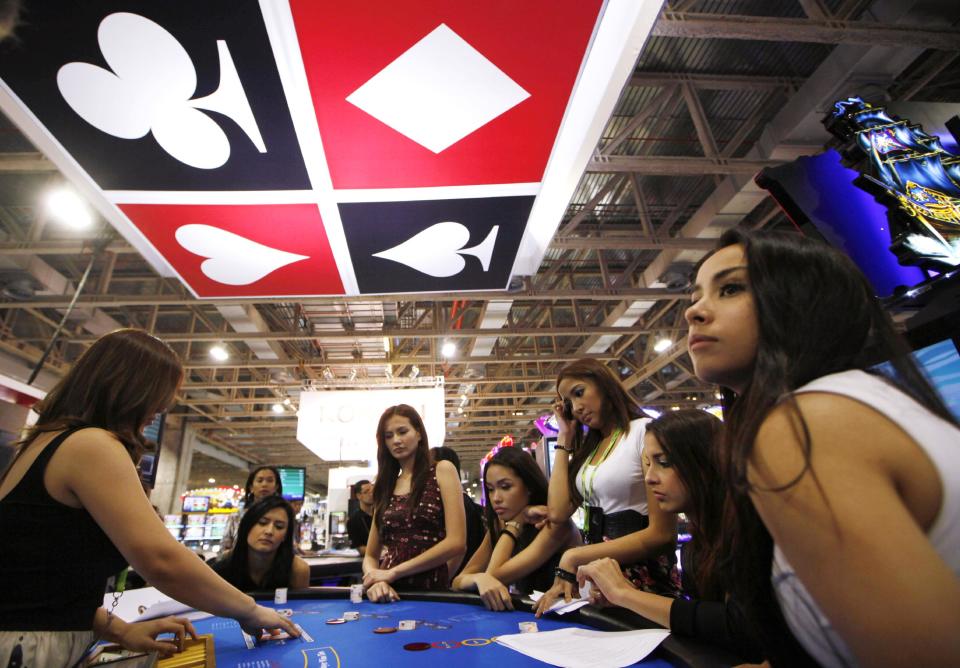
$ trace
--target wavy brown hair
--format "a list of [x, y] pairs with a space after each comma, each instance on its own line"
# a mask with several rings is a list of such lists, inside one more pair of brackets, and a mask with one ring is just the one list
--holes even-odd
[[389, 504], [395, 484], [400, 472], [400, 465], [390, 452], [383, 437], [386, 423], [392, 416], [401, 416], [407, 418], [413, 427], [420, 435], [420, 441], [416, 452], [411, 482], [411, 490], [407, 504], [408, 512], [412, 512], [419, 504], [426, 486], [430, 467], [429, 448], [427, 433], [420, 415], [413, 407], [406, 404], [400, 404], [386, 409], [378, 422], [376, 438], [378, 445], [377, 457], [378, 465], [378, 472], [374, 486], [374, 518], [378, 527], [382, 527], [383, 513]]
[[725, 597], [716, 564], [725, 488], [718, 467], [717, 448], [723, 425], [722, 421], [709, 413], [694, 408], [667, 412], [647, 425], [646, 433], [655, 437], [667, 459], [686, 489], [689, 499], [689, 506], [684, 512], [689, 522], [692, 539], [684, 549], [690, 551], [690, 563], [694, 564], [692, 575], [697, 590], [696, 597], [707, 600], [720, 601]]
[[120, 329], [102, 336], [81, 355], [62, 379], [33, 409], [40, 417], [18, 444], [18, 451], [6, 470], [40, 434], [81, 426], [99, 427], [110, 432], [124, 445], [134, 462], [151, 446], [140, 431], [159, 412], [166, 410], [172, 403], [183, 376], [183, 369], [177, 354], [165, 343], [141, 329]]
[[[606, 424], [611, 422], [625, 434], [629, 432], [631, 419], [643, 416], [642, 412], [610, 369], [598, 361], [590, 358], [584, 358], [570, 363], [561, 370], [557, 378], [557, 387], [566, 378], [593, 381], [603, 396], [601, 420]], [[576, 487], [576, 475], [602, 439], [601, 431], [591, 428], [585, 433], [579, 420], [575, 420], [575, 426], [571, 445], [573, 452], [569, 467], [568, 485], [570, 497], [575, 506], [582, 503], [583, 499]]]

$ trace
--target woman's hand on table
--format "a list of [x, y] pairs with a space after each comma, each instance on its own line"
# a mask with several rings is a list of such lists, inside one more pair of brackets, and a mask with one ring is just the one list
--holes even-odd
[[264, 630], [272, 630], [277, 629], [286, 632], [293, 637], [300, 637], [300, 632], [290, 619], [279, 614], [275, 610], [257, 605], [249, 615], [237, 619], [242, 629], [250, 635], [258, 638]]
[[553, 585], [537, 602], [535, 609], [535, 617], [539, 618], [552, 607], [556, 601], [562, 598], [568, 603], [578, 594], [575, 588], [575, 584], [568, 581], [556, 578]]
[[[129, 623], [117, 634], [117, 642], [126, 649], [139, 652], [157, 652], [160, 658], [166, 658], [183, 651], [184, 638], [188, 635], [196, 640], [197, 634], [191, 622], [185, 618], [171, 616], [163, 618], [141, 622]], [[158, 639], [157, 635], [172, 633], [174, 638], [166, 638]]]
[[602, 558], [579, 567], [577, 571], [578, 586], [582, 588], [585, 582], [589, 581], [591, 584], [589, 596], [591, 604], [598, 605], [604, 605], [608, 603], [618, 606], [624, 592], [634, 587], [623, 574], [618, 562], [611, 558]]
[[499, 580], [491, 575], [484, 573], [474, 575], [474, 581], [477, 591], [485, 606], [488, 610], [495, 611], [514, 610], [511, 596], [506, 586]]
[[366, 595], [371, 602], [378, 603], [386, 603], [401, 600], [396, 591], [386, 582], [380, 581], [366, 589]]
[[364, 574], [363, 579], [363, 584], [365, 588], [369, 588], [378, 583], [384, 583], [388, 584], [393, 582], [396, 578], [396, 572], [392, 569], [371, 569]]

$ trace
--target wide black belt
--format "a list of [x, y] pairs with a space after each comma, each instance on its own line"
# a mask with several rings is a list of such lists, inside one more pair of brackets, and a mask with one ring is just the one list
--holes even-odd
[[586, 542], [593, 544], [600, 543], [605, 539], [615, 539], [646, 528], [649, 523], [649, 518], [635, 510], [625, 510], [607, 514], [599, 506], [590, 506], [588, 514], [588, 525], [584, 532]]

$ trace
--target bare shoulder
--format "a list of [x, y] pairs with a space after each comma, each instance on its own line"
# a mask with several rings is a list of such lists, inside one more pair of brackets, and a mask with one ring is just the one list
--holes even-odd
[[131, 458], [127, 450], [114, 434], [107, 430], [98, 428], [85, 428], [71, 435], [66, 439], [51, 461], [52, 467], [72, 466], [72, 462], [80, 460], [86, 464], [95, 463], [100, 467], [118, 464], [129, 465]]
[[898, 426], [876, 410], [858, 401], [841, 395], [819, 392], [811, 392], [796, 395], [796, 409], [788, 402], [782, 402], [769, 413], [759, 428], [750, 462], [752, 474], [762, 478], [761, 485], [782, 485], [797, 478], [806, 466], [805, 444], [809, 443], [809, 461], [812, 468], [855, 464], [862, 467], [882, 466], [903, 446], [914, 446], [911, 440]]
[[438, 480], [445, 478], [458, 480], [456, 467], [451, 462], [443, 460], [436, 463], [436, 473]]

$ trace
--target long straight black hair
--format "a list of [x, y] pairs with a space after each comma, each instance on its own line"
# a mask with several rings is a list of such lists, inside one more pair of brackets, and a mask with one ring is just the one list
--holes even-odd
[[279, 496], [269, 496], [255, 503], [246, 510], [239, 524], [236, 543], [226, 559], [224, 578], [233, 583], [240, 583], [251, 579], [249, 573], [249, 552], [248, 537], [250, 532], [265, 514], [276, 508], [282, 508], [286, 513], [288, 522], [286, 535], [274, 555], [273, 561], [264, 581], [258, 586], [265, 590], [289, 586], [294, 555], [293, 541], [296, 530], [295, 514], [289, 502]]
[[[557, 389], [564, 379], [569, 378], [592, 381], [596, 385], [603, 397], [601, 420], [605, 423], [611, 422], [626, 435], [629, 431], [631, 419], [643, 416], [642, 412], [610, 369], [600, 362], [589, 357], [572, 362], [561, 369], [557, 379]], [[575, 420], [572, 448], [573, 452], [569, 466], [568, 487], [570, 497], [575, 505], [581, 505], [583, 499], [576, 487], [576, 475], [602, 439], [600, 430], [591, 428], [585, 433], [579, 420]]]
[[[492, 507], [489, 491], [486, 482], [486, 475], [492, 465], [498, 465], [509, 469], [521, 479], [530, 496], [529, 505], [547, 505], [548, 482], [544, 474], [531, 455], [519, 448], [513, 447], [503, 447], [485, 464], [483, 486], [485, 502], [484, 514], [488, 532], [491, 539], [491, 545], [495, 545], [499, 534], [498, 518]], [[524, 532], [536, 533], [536, 529], [524, 523]]]
[[410, 405], [400, 404], [386, 409], [379, 419], [376, 437], [378, 445], [377, 457], [378, 465], [378, 472], [374, 486], [374, 519], [381, 530], [383, 513], [389, 504], [400, 470], [399, 462], [394, 458], [386, 444], [384, 434], [387, 421], [394, 416], [406, 417], [414, 428], [420, 435], [420, 439], [415, 456], [411, 482], [411, 492], [408, 498], [408, 510], [411, 512], [418, 507], [427, 483], [430, 465], [427, 433], [419, 413]]
[[[728, 485], [722, 524], [722, 552], [718, 568], [729, 575], [728, 588], [757, 617], [777, 612], [770, 583], [773, 542], [748, 497], [752, 487], [747, 478], [747, 467], [759, 428], [775, 406], [784, 405], [799, 423], [805, 468], [781, 489], [795, 485], [810, 467], [811, 445], [809, 430], [792, 393], [799, 387], [825, 375], [855, 369], [883, 376], [935, 415], [951, 423], [958, 424], [910, 355], [910, 350], [875, 297], [871, 285], [848, 257], [829, 247], [796, 234], [733, 231], [722, 234], [717, 249], [740, 244], [745, 252], [749, 284], [758, 321], [758, 346], [750, 379], [739, 396], [729, 388], [722, 388], [726, 428], [721, 447], [721, 471]], [[894, 371], [884, 375], [871, 367], [884, 360]]]
[[663, 452], [687, 491], [689, 506], [684, 512], [689, 522], [692, 541], [683, 549], [692, 551], [690, 562], [696, 565], [692, 573], [697, 598], [718, 601], [725, 597], [716, 564], [724, 496], [724, 487], [717, 460], [717, 449], [723, 425], [722, 421], [709, 413], [695, 408], [667, 412], [647, 425], [646, 433], [655, 437]]

